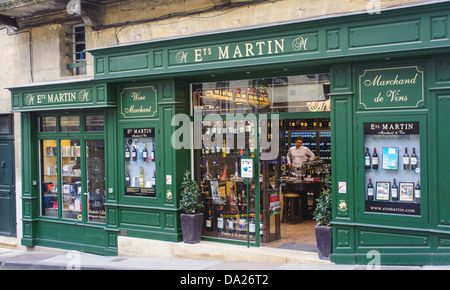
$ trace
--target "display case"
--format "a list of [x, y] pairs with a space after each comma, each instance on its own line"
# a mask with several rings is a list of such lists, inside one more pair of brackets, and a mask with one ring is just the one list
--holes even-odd
[[258, 219], [256, 208], [257, 204], [254, 179], [250, 178], [244, 179], [241, 173], [241, 164], [242, 158], [251, 158], [255, 156], [254, 146], [256, 145], [254, 124], [244, 120], [228, 120], [226, 121], [203, 121], [202, 125], [203, 139], [203, 148], [196, 150], [196, 155], [200, 161], [197, 172], [196, 177], [201, 186], [201, 197], [204, 204], [204, 218], [203, 236], [225, 238], [244, 241], [255, 241], [257, 233], [256, 223]]
[[125, 178], [125, 196], [156, 197], [156, 165], [155, 142], [155, 128], [126, 128], [124, 131], [124, 145], [125, 143], [123, 154], [125, 162], [124, 172]]
[[420, 121], [395, 121], [393, 122], [364, 122], [363, 126], [364, 134], [364, 153], [365, 207], [365, 212], [376, 213], [384, 213], [400, 215], [408, 215], [421, 216], [421, 172], [424, 167], [421, 166], [423, 162], [422, 155]]

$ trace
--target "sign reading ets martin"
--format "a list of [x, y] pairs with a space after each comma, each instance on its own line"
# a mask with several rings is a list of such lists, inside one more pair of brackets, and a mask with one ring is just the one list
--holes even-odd
[[120, 110], [122, 118], [152, 117], [157, 117], [157, 93], [156, 89], [152, 86], [146, 86], [144, 87], [140, 87], [124, 88], [120, 95]]
[[308, 52], [314, 52], [318, 50], [318, 33], [314, 32], [280, 37], [276, 38], [251, 40], [231, 43], [217, 44], [199, 47], [189, 47], [181, 49], [169, 50], [169, 61], [170, 65], [175, 65], [196, 64], [208, 62], [247, 59], [245, 58], [272, 56], [278, 55], [299, 53]]
[[404, 108], [417, 108], [424, 105], [424, 84], [423, 71], [417, 66], [409, 66], [405, 67], [384, 68], [372, 69], [365, 69], [359, 76], [359, 107], [366, 110], [375, 109]]
[[24, 106], [30, 106], [53, 105], [66, 104], [79, 103], [83, 103], [92, 102], [92, 93], [90, 89], [79, 89], [81, 90], [60, 91], [56, 92], [42, 93], [32, 93], [24, 95]]

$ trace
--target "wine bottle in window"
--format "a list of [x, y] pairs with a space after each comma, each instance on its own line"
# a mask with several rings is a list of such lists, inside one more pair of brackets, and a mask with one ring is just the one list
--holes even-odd
[[398, 188], [396, 184], [396, 179], [393, 179], [393, 183], [391, 189], [392, 202], [393, 201], [398, 201], [399, 197], [398, 199]]
[[133, 146], [132, 152], [131, 157], [132, 155], [132, 160], [135, 161], [137, 161], [137, 151], [135, 146]]
[[130, 175], [129, 170], [128, 168], [126, 172], [126, 178], [125, 176], [126, 180], [125, 178], [126, 183], [126, 187], [130, 187]]
[[140, 186], [141, 188], [144, 187], [145, 182], [143, 170], [144, 169], [140, 168], [139, 184], [139, 188]]
[[366, 147], [365, 160], [365, 169], [370, 169], [371, 165], [371, 158], [369, 153], [369, 149], [367, 148]]
[[417, 183], [415, 187], [414, 194], [414, 201], [416, 202], [420, 202], [420, 191], [421, 191], [420, 187], [419, 180], [417, 180]]
[[374, 151], [372, 155], [372, 168], [374, 169], [378, 169], [378, 155], [376, 151], [376, 148], [374, 148]]
[[410, 158], [408, 152], [407, 154], [407, 149], [405, 146], [405, 153], [403, 155], [403, 169], [405, 170], [409, 170], [410, 168]]
[[371, 180], [369, 177], [369, 182], [367, 186], [367, 199], [369, 200], [373, 200], [374, 198], [374, 190], [373, 186], [371, 182]]
[[148, 150], [146, 149], [146, 145], [145, 143], [144, 148], [142, 153], [142, 157], [143, 161], [148, 161]]
[[416, 169], [418, 164], [418, 160], [417, 156], [415, 152], [415, 148], [413, 146], [413, 151], [411, 155], [411, 170], [415, 170]]
[[151, 161], [155, 161], [155, 145], [154, 141], [152, 145], [151, 156]]
[[225, 231], [224, 223], [224, 219], [223, 217], [224, 215], [223, 210], [223, 206], [220, 206], [220, 211], [219, 215], [217, 219], [217, 228], [219, 233], [224, 233]]
[[125, 152], [125, 159], [126, 161], [130, 161], [131, 153], [129, 148], [126, 144], [125, 147], [126, 147]]
[[213, 231], [213, 221], [211, 211], [210, 209], [208, 215], [206, 218], [206, 222], [205, 227], [206, 225], [206, 231]]

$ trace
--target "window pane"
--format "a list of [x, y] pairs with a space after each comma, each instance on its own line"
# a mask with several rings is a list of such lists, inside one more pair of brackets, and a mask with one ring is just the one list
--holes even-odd
[[192, 95], [195, 106], [196, 113], [200, 113], [204, 115], [210, 113], [225, 114], [229, 113], [234, 114], [290, 112], [307, 112], [330, 111], [329, 90], [329, 74], [309, 74], [284, 77], [278, 77], [259, 79], [238, 80], [192, 84]]
[[63, 132], [70, 132], [79, 131], [80, 129], [80, 120], [79, 116], [61, 116], [60, 119], [60, 131]]
[[56, 117], [40, 117], [39, 120], [40, 132], [56, 132]]
[[51, 216], [58, 217], [58, 198], [57, 194], [58, 190], [57, 165], [57, 140], [41, 140], [40, 142], [41, 186], [42, 207], [41, 214], [47, 216]]
[[100, 140], [86, 140], [86, 145], [87, 187], [88, 197], [88, 221], [105, 223], [105, 208], [104, 204], [105, 200], [105, 155], [104, 140], [98, 139]]
[[81, 178], [80, 155], [80, 139], [69, 139], [67, 140], [61, 140], [61, 161], [62, 191], [63, 206], [62, 209], [62, 217], [81, 220], [81, 209], [82, 205], [81, 198]]
[[0, 116], [0, 134], [9, 134], [10, 128], [10, 116]]
[[104, 116], [102, 115], [89, 115], [87, 116], [86, 117], [86, 131], [103, 131], [104, 129]]

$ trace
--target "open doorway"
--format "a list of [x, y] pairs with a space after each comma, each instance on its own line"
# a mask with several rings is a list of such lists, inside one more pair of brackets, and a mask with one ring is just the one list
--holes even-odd
[[[279, 151], [276, 157], [270, 160], [260, 159], [260, 181], [261, 213], [263, 221], [263, 234], [261, 240], [261, 246], [293, 250], [317, 252], [314, 229], [315, 221], [311, 218], [315, 207], [315, 201], [321, 193], [326, 175], [331, 173], [331, 147], [330, 118], [311, 118], [305, 119], [297, 118], [295, 119], [279, 119]], [[272, 128], [271, 121], [267, 120], [267, 127]]]

